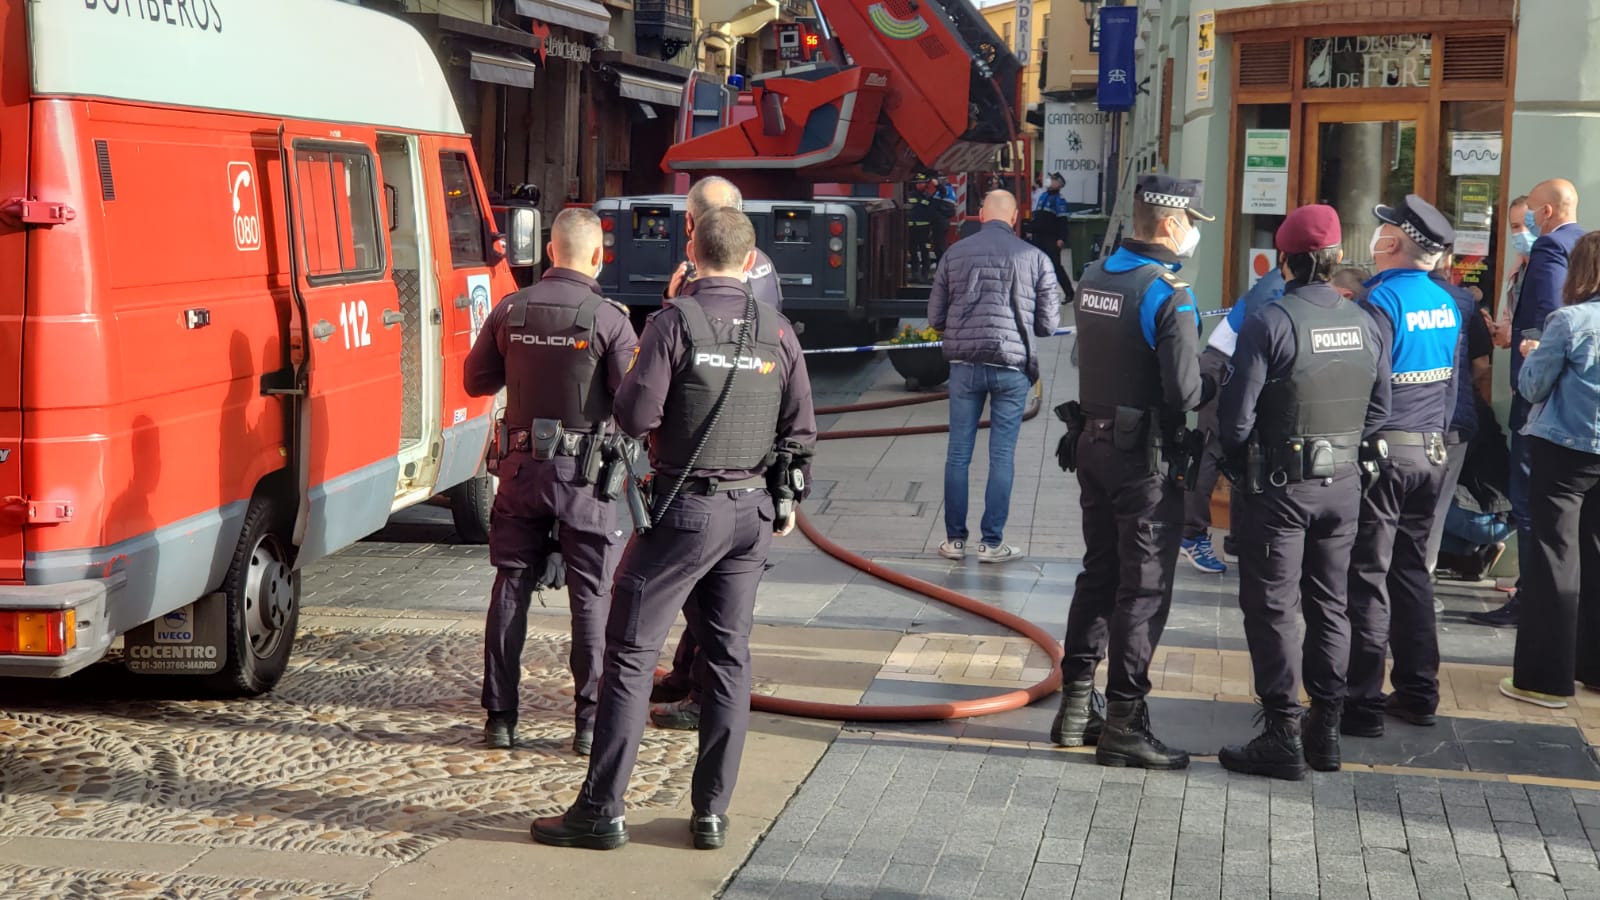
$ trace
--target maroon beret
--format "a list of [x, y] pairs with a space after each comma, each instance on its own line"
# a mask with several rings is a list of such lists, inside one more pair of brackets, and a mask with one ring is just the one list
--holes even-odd
[[1285, 253], [1308, 253], [1339, 246], [1342, 240], [1340, 223], [1335, 208], [1324, 204], [1301, 206], [1290, 212], [1276, 232], [1275, 243], [1278, 250]]

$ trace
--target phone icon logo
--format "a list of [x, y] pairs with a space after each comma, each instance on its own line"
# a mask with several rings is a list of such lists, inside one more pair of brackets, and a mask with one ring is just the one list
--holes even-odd
[[227, 169], [230, 189], [233, 238], [237, 249], [241, 251], [261, 250], [262, 230], [259, 198], [252, 164], [248, 162], [230, 162]]

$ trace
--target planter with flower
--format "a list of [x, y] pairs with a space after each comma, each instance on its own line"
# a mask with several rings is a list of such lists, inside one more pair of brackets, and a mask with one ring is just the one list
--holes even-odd
[[[934, 387], [947, 382], [950, 372], [949, 365], [943, 356], [942, 348], [938, 346], [926, 346], [889, 350], [888, 354], [892, 364], [897, 372], [904, 377], [908, 391]], [[917, 327], [908, 325], [886, 343], [890, 345], [926, 344], [939, 341], [943, 338], [940, 332], [928, 325]]]

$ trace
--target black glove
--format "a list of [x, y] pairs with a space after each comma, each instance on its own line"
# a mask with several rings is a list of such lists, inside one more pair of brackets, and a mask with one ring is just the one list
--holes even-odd
[[1081, 434], [1070, 430], [1059, 439], [1056, 451], [1056, 455], [1059, 466], [1065, 472], [1075, 472], [1077, 467], [1077, 439]]

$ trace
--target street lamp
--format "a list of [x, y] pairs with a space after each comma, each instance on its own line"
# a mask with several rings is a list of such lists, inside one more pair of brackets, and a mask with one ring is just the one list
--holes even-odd
[[1102, 4], [1102, 0], [1080, 0], [1084, 9], [1084, 19], [1087, 25], [1092, 26], [1096, 17], [1097, 11]]

